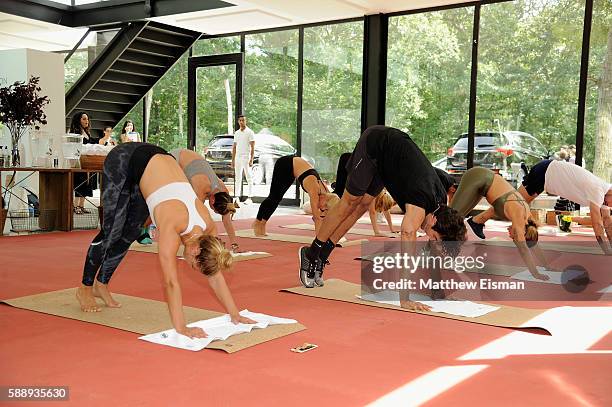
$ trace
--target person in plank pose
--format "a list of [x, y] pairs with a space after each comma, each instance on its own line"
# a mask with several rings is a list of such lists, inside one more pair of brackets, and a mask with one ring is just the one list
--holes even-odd
[[[612, 218], [610, 212], [612, 205], [612, 185], [597, 177], [587, 170], [570, 162], [554, 160], [542, 160], [531, 168], [529, 172], [524, 178], [518, 191], [525, 202], [529, 204], [540, 194], [545, 191], [550, 194], [564, 197], [583, 206], [589, 206], [592, 225], [598, 242], [603, 252], [607, 255], [612, 255]], [[479, 238], [484, 239], [484, 223], [495, 216], [495, 208], [493, 207], [480, 214], [468, 219], [468, 223], [474, 232]]]
[[174, 158], [161, 148], [147, 143], [132, 142], [121, 144], [109, 152], [103, 167], [103, 224], [101, 230], [89, 246], [83, 270], [82, 284], [77, 290], [77, 298], [83, 312], [97, 312], [101, 310], [94, 297], [100, 296], [108, 307], [121, 307], [108, 290], [108, 285], [116, 269], [139, 234], [142, 226], [149, 216], [159, 231], [159, 256], [163, 277], [163, 283], [172, 324], [178, 333], [191, 337], [206, 337], [201, 328], [187, 327], [182, 307], [182, 296], [178, 277], [177, 252], [181, 244], [185, 245], [184, 258], [191, 267], [207, 276], [210, 285], [234, 323], [255, 323], [240, 315], [222, 273], [231, 267], [233, 257], [216, 236], [216, 228], [207, 209], [197, 197], [186, 177]]

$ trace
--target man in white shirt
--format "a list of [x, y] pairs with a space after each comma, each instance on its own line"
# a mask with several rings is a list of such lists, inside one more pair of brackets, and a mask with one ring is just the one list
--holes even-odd
[[235, 170], [236, 189], [234, 195], [238, 197], [242, 195], [242, 182], [243, 172], [246, 176], [248, 187], [248, 194], [246, 204], [252, 203], [252, 179], [250, 169], [253, 165], [255, 145], [254, 132], [246, 126], [246, 116], [240, 115], [238, 120], [240, 128], [234, 134], [234, 140], [232, 152], [232, 166]]
[[[594, 175], [585, 169], [569, 162], [553, 160], [544, 160], [533, 166], [529, 172], [524, 178], [521, 186], [518, 191], [528, 204], [544, 191], [550, 194], [560, 196], [578, 204], [589, 207], [592, 225], [598, 242], [603, 252], [607, 255], [612, 255], [612, 218], [610, 212], [612, 205], [612, 185]], [[485, 220], [492, 217], [493, 213], [489, 210]], [[480, 232], [482, 234], [482, 225], [477, 224]]]

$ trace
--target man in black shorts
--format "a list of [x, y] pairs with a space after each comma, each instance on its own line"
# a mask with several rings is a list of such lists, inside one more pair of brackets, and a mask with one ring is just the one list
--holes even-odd
[[305, 287], [323, 286], [322, 274], [323, 269], [335, 245], [368, 209], [371, 202], [385, 187], [405, 214], [401, 228], [401, 240], [416, 241], [417, 230], [422, 228], [431, 240], [456, 241], [465, 241], [465, 228], [462, 217], [454, 210], [447, 206], [447, 191], [430, 162], [408, 135], [400, 130], [384, 126], [374, 126], [364, 130], [346, 166], [348, 174], [345, 191], [340, 202], [326, 216], [315, 239], [310, 247], [300, 247], [300, 280]]

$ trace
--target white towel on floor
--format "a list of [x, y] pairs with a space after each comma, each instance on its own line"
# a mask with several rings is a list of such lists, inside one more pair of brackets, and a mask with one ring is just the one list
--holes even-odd
[[585, 273], [579, 270], [569, 270], [566, 272], [559, 272], [546, 269], [540, 266], [537, 267], [539, 273], [549, 276], [549, 280], [543, 280], [537, 279], [530, 274], [529, 270], [525, 270], [512, 276], [513, 279], [515, 279], [533, 282], [541, 282], [551, 284], [555, 284], [560, 285], [575, 278], [579, 277]]
[[264, 314], [251, 312], [247, 310], [242, 310], [239, 315], [252, 319], [258, 324], [233, 324], [229, 315], [225, 315], [218, 317], [199, 321], [186, 325], [189, 327], [198, 327], [203, 329], [208, 336], [205, 338], [192, 338], [179, 334], [173, 329], [168, 330], [139, 337], [138, 339], [158, 344], [194, 351], [200, 351], [216, 340], [224, 340], [233, 335], [250, 332], [254, 328], [264, 329], [270, 325], [287, 324], [297, 323], [297, 320], [276, 317]]
[[236, 253], [234, 252], [230, 252], [233, 258], [238, 257], [248, 256], [264, 254], [267, 255], [270, 253], [264, 252], [247, 251], [245, 252], [240, 252]]
[[[445, 313], [447, 314], [466, 317], [475, 318], [482, 316], [499, 309], [500, 307], [468, 301], [444, 300], [425, 300], [426, 296], [418, 294], [416, 298], [414, 294], [410, 294], [410, 299], [431, 307], [431, 312]], [[380, 297], [376, 295], [367, 295], [365, 296], [357, 296], [364, 300], [391, 305], [400, 306], [400, 300], [379, 300]]]

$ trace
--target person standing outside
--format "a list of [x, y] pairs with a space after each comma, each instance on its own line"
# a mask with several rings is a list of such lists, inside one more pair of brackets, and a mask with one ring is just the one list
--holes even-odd
[[246, 125], [247, 121], [245, 116], [240, 115], [238, 121], [240, 128], [234, 134], [234, 141], [232, 151], [232, 167], [235, 171], [236, 188], [240, 188], [240, 195], [236, 189], [233, 194], [238, 197], [242, 196], [242, 182], [243, 172], [246, 176], [247, 182], [249, 187], [247, 199], [244, 203], [248, 204], [252, 203], [252, 188], [253, 184], [250, 169], [253, 165], [255, 146], [254, 132]]

